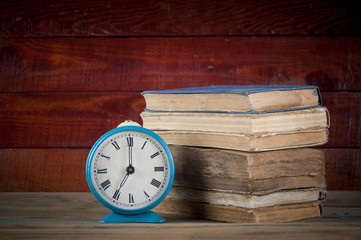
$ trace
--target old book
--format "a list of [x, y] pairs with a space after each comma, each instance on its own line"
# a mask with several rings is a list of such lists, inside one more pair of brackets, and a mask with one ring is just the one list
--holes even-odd
[[236, 86], [215, 86], [191, 88], [163, 90], [157, 91], [146, 91], [142, 93], [146, 101], [146, 108], [151, 111], [207, 111], [238, 112], [261, 111], [268, 111], [288, 109], [296, 109], [321, 106], [321, 99], [319, 89], [315, 86], [242, 86], [238, 85]]
[[251, 135], [259, 134], [282, 133], [286, 133], [309, 130], [324, 129], [329, 127], [329, 117], [327, 109], [323, 107], [291, 111], [285, 111], [260, 114], [242, 114], [220, 113], [198, 113], [190, 112], [186, 113], [172, 112], [153, 112], [145, 111], [141, 113], [144, 127], [153, 130], [186, 131], [194, 131], [218, 133], [225, 133]]
[[245, 194], [241, 192], [216, 189], [211, 190], [207, 189], [193, 188], [177, 186], [175, 184], [172, 188], [168, 196], [170, 198], [181, 200], [187, 200], [192, 202], [209, 203], [207, 204], [219, 205], [232, 206], [250, 209], [263, 207], [267, 207], [300, 203], [313, 202], [319, 200], [321, 189], [319, 188], [310, 188], [286, 190], [274, 192], [262, 195]]
[[328, 130], [326, 129], [309, 130], [293, 132], [286, 132], [277, 134], [273, 133], [267, 133], [251, 135], [232, 133], [204, 132], [206, 131], [181, 131], [157, 130], [151, 129], [159, 135], [169, 144], [189, 146], [220, 148], [238, 150], [252, 152], [257, 152], [271, 150], [295, 148], [322, 145], [328, 141]]
[[261, 195], [277, 191], [289, 189], [314, 188], [321, 188], [325, 187], [325, 164], [324, 155], [321, 150], [305, 148], [252, 153], [220, 149], [189, 147], [170, 145], [174, 160], [176, 170], [174, 184], [178, 186], [206, 189], [217, 189], [247, 193], [251, 193], [255, 195]]
[[155, 208], [155, 211], [162, 213], [171, 214], [188, 217], [230, 222], [254, 223], [261, 222], [287, 222], [318, 217], [322, 216], [322, 206], [320, 201], [304, 203], [284, 205], [269, 207], [265, 207], [250, 209], [232, 206], [218, 205], [198, 202], [194, 202], [187, 200], [181, 200], [167, 197], [162, 203]]

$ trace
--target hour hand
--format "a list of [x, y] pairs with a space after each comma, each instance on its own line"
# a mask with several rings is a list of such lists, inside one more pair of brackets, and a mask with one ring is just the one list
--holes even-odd
[[127, 173], [120, 184], [120, 185], [118, 189], [122, 188], [124, 185], [129, 176], [129, 173]]
[[119, 188], [118, 189], [122, 188], [127, 180], [130, 174], [132, 174], [136, 171], [135, 170], [133, 166], [128, 166], [126, 169], [127, 173], [124, 177], [120, 184]]
[[116, 190], [113, 196], [114, 199], [118, 200], [120, 195], [120, 189], [123, 187], [129, 176], [129, 173], [127, 173], [124, 177], [120, 184], [119, 188], [117, 189]]

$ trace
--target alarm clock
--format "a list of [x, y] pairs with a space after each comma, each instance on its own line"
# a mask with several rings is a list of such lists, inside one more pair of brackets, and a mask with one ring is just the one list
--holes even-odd
[[172, 186], [174, 178], [174, 161], [170, 150], [164, 140], [155, 133], [147, 129], [132, 121], [128, 120], [106, 133], [97, 140], [91, 149], [88, 156], [86, 166], [86, 178], [90, 189], [96, 199], [106, 207], [112, 211], [111, 213], [99, 221], [108, 223], [123, 222], [163, 222], [167, 221], [155, 213], [151, 210], [164, 200]]

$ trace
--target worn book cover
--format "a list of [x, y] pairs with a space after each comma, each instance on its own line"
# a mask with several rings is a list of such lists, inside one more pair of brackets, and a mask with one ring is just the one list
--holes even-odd
[[270, 112], [280, 110], [292, 110], [316, 107], [321, 106], [321, 96], [318, 86], [302, 85], [304, 86], [288, 85], [222, 85], [216, 86], [176, 89], [148, 91], [142, 92], [146, 102], [146, 111], [173, 111], [186, 112], [190, 111], [197, 112], [220, 112], [257, 113]]
[[175, 176], [174, 185], [182, 187], [196, 188], [201, 189], [232, 191], [240, 193], [259, 195], [290, 189], [323, 188], [326, 186], [324, 175], [325, 175], [325, 161], [323, 151], [316, 149], [304, 148], [263, 152], [259, 153], [252, 153], [237, 151], [208, 148], [188, 147], [173, 145], [169, 145], [174, 158], [175, 168]]

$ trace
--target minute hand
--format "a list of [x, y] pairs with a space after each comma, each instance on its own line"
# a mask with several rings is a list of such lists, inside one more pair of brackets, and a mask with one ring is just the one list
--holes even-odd
[[132, 153], [133, 141], [133, 137], [127, 137], [128, 150], [129, 162], [129, 166], [132, 166]]

